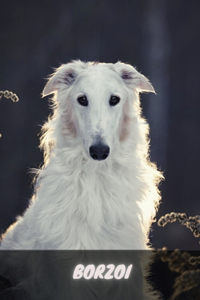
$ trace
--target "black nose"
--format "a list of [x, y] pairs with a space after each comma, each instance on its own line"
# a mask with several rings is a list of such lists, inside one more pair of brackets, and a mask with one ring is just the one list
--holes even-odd
[[90, 156], [95, 160], [104, 160], [108, 157], [110, 150], [108, 146], [103, 144], [97, 144], [93, 145], [89, 148]]

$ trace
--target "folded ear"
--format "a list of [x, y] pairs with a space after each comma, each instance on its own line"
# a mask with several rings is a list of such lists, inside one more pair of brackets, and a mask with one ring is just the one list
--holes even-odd
[[151, 92], [155, 93], [155, 91], [153, 87], [147, 78], [136, 70], [135, 68], [128, 64], [117, 62], [114, 66], [116, 70], [127, 85], [135, 89], [139, 92]]
[[84, 67], [84, 63], [80, 61], [73, 61], [70, 63], [62, 65], [57, 69], [56, 69], [55, 73], [51, 75], [42, 93], [43, 98], [44, 97], [50, 94], [54, 93], [59, 89], [63, 88], [67, 88], [71, 86], [75, 80], [79, 73], [80, 69]]

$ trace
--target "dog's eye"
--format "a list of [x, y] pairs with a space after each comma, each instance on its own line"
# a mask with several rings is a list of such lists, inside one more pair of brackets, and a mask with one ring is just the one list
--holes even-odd
[[77, 100], [80, 105], [84, 106], [88, 106], [88, 101], [86, 96], [80, 96], [80, 98], [79, 96]]
[[111, 95], [110, 100], [109, 102], [110, 106], [114, 106], [118, 104], [120, 102], [120, 98], [117, 96], [112, 96]]

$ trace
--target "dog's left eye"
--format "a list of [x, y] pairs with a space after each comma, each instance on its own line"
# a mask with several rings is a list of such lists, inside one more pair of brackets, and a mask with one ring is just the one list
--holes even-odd
[[77, 100], [80, 105], [84, 106], [88, 106], [88, 101], [86, 96], [80, 96], [80, 98], [79, 96]]
[[114, 106], [118, 104], [120, 102], [120, 98], [117, 96], [111, 96], [109, 102], [110, 106]]

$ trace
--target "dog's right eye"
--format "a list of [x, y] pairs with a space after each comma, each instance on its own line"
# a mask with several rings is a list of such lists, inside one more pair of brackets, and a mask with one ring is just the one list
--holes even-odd
[[112, 96], [111, 95], [110, 100], [109, 102], [110, 106], [114, 106], [118, 104], [120, 102], [120, 98], [117, 96]]
[[88, 101], [86, 96], [81, 96], [77, 98], [78, 103], [83, 106], [88, 106]]

